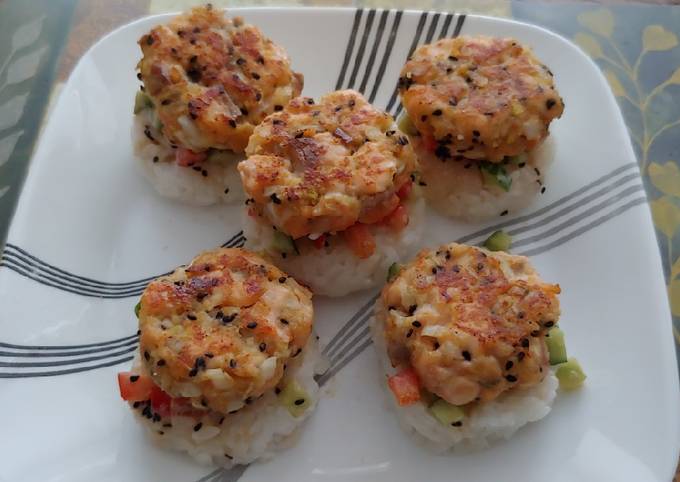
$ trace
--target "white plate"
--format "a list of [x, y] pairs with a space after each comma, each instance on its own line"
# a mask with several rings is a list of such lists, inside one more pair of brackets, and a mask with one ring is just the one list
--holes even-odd
[[[83, 57], [64, 88], [37, 148], [11, 229], [0, 272], [1, 339], [0, 370], [1, 480], [133, 481], [260, 480], [363, 480], [386, 481], [440, 480], [630, 481], [669, 480], [676, 465], [679, 444], [678, 382], [667, 301], [652, 224], [628, 135], [613, 97], [597, 67], [571, 43], [543, 29], [507, 20], [433, 13], [306, 9], [246, 9], [238, 11], [288, 50], [296, 69], [305, 73], [305, 94], [315, 96], [350, 84], [365, 91], [377, 106], [395, 111], [399, 102], [391, 102], [399, 70], [413, 44], [456, 32], [512, 36], [530, 45], [552, 70], [566, 103], [565, 115], [551, 129], [557, 144], [556, 162], [547, 176], [547, 190], [528, 211], [496, 220], [515, 237], [513, 252], [530, 254], [545, 279], [562, 284], [563, 325], [571, 353], [579, 358], [589, 377], [584, 390], [560, 395], [549, 417], [522, 430], [512, 439], [475, 454], [436, 456], [422, 450], [400, 431], [380, 387], [382, 378], [365, 329], [365, 316], [345, 324], [374, 294], [368, 292], [338, 300], [316, 299], [318, 329], [324, 343], [331, 343], [332, 377], [327, 377], [320, 406], [303, 431], [297, 445], [271, 461], [227, 473], [196, 465], [186, 457], [153, 448], [118, 396], [115, 373], [126, 368], [135, 346], [136, 321], [132, 311], [146, 278], [162, 273], [239, 233], [239, 208], [190, 208], [160, 199], [136, 172], [129, 139], [139, 35], [168, 16], [146, 18], [119, 29], [102, 39]], [[463, 238], [472, 244], [483, 240], [495, 227], [461, 225], [431, 215], [426, 245]]]

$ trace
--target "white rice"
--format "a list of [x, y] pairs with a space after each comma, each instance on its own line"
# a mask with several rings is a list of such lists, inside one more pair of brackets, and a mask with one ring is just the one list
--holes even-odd
[[[236, 165], [244, 157], [224, 150], [219, 156], [214, 154], [207, 160], [199, 164], [201, 169], [180, 166], [175, 161], [175, 150], [171, 148], [161, 132], [155, 129], [154, 109], [146, 109], [135, 115], [132, 130], [133, 150], [145, 177], [161, 196], [192, 205], [201, 206], [223, 203], [234, 203], [244, 200], [245, 196]], [[158, 143], [153, 142], [143, 133], [147, 126], [151, 135]], [[206, 171], [208, 176], [204, 176], [202, 171]], [[157, 162], [152, 161], [157, 157]]]
[[320, 373], [323, 363], [318, 347], [318, 343], [313, 334], [302, 354], [289, 362], [284, 380], [295, 379], [305, 390], [311, 402], [304, 414], [296, 418], [279, 402], [276, 393], [270, 391], [254, 402], [235, 413], [225, 416], [222, 425], [218, 423], [222, 415], [213, 411], [201, 419], [202, 427], [197, 431], [193, 430], [198, 422], [195, 418], [183, 416], [172, 416], [170, 422], [173, 427], [164, 427], [167, 419], [155, 422], [141, 415], [142, 407], [134, 410], [136, 417], [147, 429], [154, 442], [165, 448], [187, 453], [199, 463], [230, 468], [235, 465], [248, 464], [258, 459], [266, 460], [274, 456], [276, 452], [290, 446], [294, 443], [297, 430], [313, 411], [318, 400], [319, 387], [313, 376]]
[[507, 192], [498, 186], [484, 183], [482, 175], [475, 161], [464, 160], [458, 161], [451, 160], [443, 162], [432, 153], [423, 149], [418, 137], [412, 137], [412, 143], [418, 155], [422, 180], [427, 183], [423, 191], [426, 198], [434, 208], [445, 215], [471, 222], [481, 221], [498, 216], [505, 211], [513, 214], [527, 207], [544, 186], [544, 175], [554, 156], [555, 148], [553, 139], [549, 136], [545, 142], [528, 154], [528, 159], [525, 166], [521, 168], [510, 163], [504, 166], [512, 180], [511, 188]]
[[[451, 450], [462, 452], [486, 448], [493, 440], [508, 439], [520, 428], [530, 422], [538, 421], [549, 413], [556, 394], [558, 382], [551, 370], [541, 383], [527, 389], [510, 391], [493, 401], [481, 404], [467, 414], [461, 427], [446, 426], [437, 421], [429, 412], [425, 404], [419, 403], [407, 406], [399, 406], [386, 384], [386, 380], [382, 383], [388, 397], [391, 401], [401, 427], [418, 442], [434, 452], [441, 453]], [[374, 316], [371, 321], [372, 338], [382, 367], [387, 377], [396, 373], [387, 354], [381, 322]]]
[[297, 280], [309, 287], [315, 295], [338, 297], [357, 291], [384, 284], [390, 264], [409, 258], [418, 249], [425, 222], [425, 204], [420, 196], [413, 196], [417, 199], [409, 203], [409, 222], [406, 228], [398, 233], [388, 227], [375, 225], [369, 227], [375, 239], [376, 247], [374, 254], [365, 259], [359, 259], [346, 244], [341, 236], [335, 236], [330, 246], [319, 249], [311, 247], [297, 255], [289, 255], [284, 259], [281, 254], [272, 248], [274, 229], [260, 218], [253, 218], [244, 213], [243, 231], [246, 238], [246, 248], [259, 252], [266, 252], [274, 263]]

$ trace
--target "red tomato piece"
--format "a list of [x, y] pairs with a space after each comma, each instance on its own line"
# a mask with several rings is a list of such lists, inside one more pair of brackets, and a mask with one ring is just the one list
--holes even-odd
[[410, 405], [419, 401], [420, 399], [420, 382], [417, 374], [413, 368], [407, 368], [388, 378], [388, 385], [400, 406]]
[[162, 417], [166, 417], [170, 416], [171, 412], [171, 408], [172, 398], [158, 386], [154, 385], [152, 388], [150, 396], [151, 405], [153, 412], [157, 413]]
[[431, 152], [434, 152], [437, 147], [437, 143], [433, 137], [427, 135], [423, 135], [422, 138], [423, 147], [427, 150]]
[[375, 240], [369, 229], [365, 224], [357, 223], [343, 231], [344, 237], [353, 253], [362, 260], [369, 257], [374, 253], [376, 245]]
[[152, 390], [155, 385], [151, 377], [144, 375], [138, 375], [131, 372], [120, 372], [118, 375], [118, 382], [121, 396], [123, 400], [132, 402], [149, 400]]
[[398, 190], [397, 192], [397, 196], [402, 200], [408, 198], [412, 189], [413, 184], [411, 180], [409, 180], [403, 184], [402, 185]]
[[408, 225], [409, 221], [408, 209], [404, 205], [400, 204], [392, 212], [382, 221], [387, 225], [397, 231], [400, 231]]
[[179, 147], [176, 150], [176, 162], [181, 166], [185, 167], [189, 167], [201, 162], [207, 158], [207, 152], [201, 152], [197, 153], [185, 148]]
[[324, 233], [317, 238], [313, 241], [313, 243], [316, 249], [321, 249], [323, 248], [325, 244], [326, 236]]

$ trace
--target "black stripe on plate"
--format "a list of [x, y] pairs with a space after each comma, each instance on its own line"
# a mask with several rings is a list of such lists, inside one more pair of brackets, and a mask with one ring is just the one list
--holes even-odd
[[45, 367], [52, 367], [74, 365], [107, 359], [123, 355], [131, 352], [137, 349], [136, 345], [135, 345], [119, 351], [97, 356], [93, 356], [80, 358], [71, 358], [63, 360], [55, 360], [36, 362], [10, 362], [0, 361], [0, 367], [9, 368], [15, 367], [18, 368]]
[[336, 83], [335, 90], [340, 90], [343, 84], [346, 73], [353, 51], [358, 29], [363, 13], [363, 9], [357, 9], [355, 13], [354, 19], [351, 31], [349, 36], [342, 66]]
[[438, 36], [438, 40], [446, 37], [448, 33], [448, 30], [452, 21], [454, 14], [452, 13], [448, 13], [445, 18], [445, 20], [442, 26], [442, 28]]
[[104, 347], [124, 342], [138, 339], [138, 334], [132, 335], [107, 341], [84, 344], [72, 345], [31, 345], [15, 344], [0, 342], [0, 347], [24, 350], [57, 350], [78, 349], [96, 347]]
[[366, 63], [364, 74], [358, 91], [364, 94], [367, 83], [371, 75], [377, 54], [378, 49], [382, 40], [383, 35], [389, 12], [388, 10], [383, 10], [379, 22], [378, 27], [370, 54]]
[[357, 54], [355, 58], [354, 64], [347, 88], [353, 88], [355, 83], [359, 68], [362, 62], [366, 46], [372, 27], [376, 12], [376, 9], [371, 9], [368, 13], [361, 40]]
[[0, 357], [27, 358], [40, 358], [63, 357], [68, 357], [80, 355], [99, 353], [109, 352], [109, 351], [133, 345], [137, 346], [138, 340], [136, 336], [132, 339], [120, 344], [80, 350], [66, 351], [53, 351], [49, 350], [39, 351], [0, 351]]
[[374, 85], [368, 98], [369, 103], [373, 103], [383, 79], [387, 64], [390, 58], [403, 13], [402, 11], [397, 11], [393, 21], [392, 25], [381, 63], [377, 73]]
[[[441, 15], [440, 13], [436, 13], [433, 17], [427, 32], [424, 44], [429, 44], [432, 40]], [[397, 106], [396, 110], [393, 116], [396, 119], [399, 115], [403, 107], [400, 101]]]
[[460, 14], [458, 18], [454, 32], [452, 36], [454, 38], [459, 36], [461, 32], [466, 18], [466, 14]]
[[125, 357], [122, 358], [95, 365], [74, 368], [63, 370], [59, 370], [40, 372], [0, 372], [0, 379], [5, 378], [27, 378], [48, 377], [72, 374], [79, 373], [96, 369], [113, 366], [130, 362], [134, 357]]
[[[413, 38], [408, 54], [405, 61], [409, 59], [419, 42], [421, 37], [424, 26], [428, 16], [428, 12], [422, 12], [417, 25], [416, 31]], [[398, 84], [397, 84], [387, 105], [385, 111], [390, 112], [397, 98], [398, 90]]]

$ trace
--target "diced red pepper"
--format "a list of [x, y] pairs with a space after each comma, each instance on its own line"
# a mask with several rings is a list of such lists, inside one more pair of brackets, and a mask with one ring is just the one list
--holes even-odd
[[427, 150], [431, 152], [434, 152], [437, 147], [437, 143], [434, 138], [428, 135], [422, 135], [422, 141], [423, 147]]
[[409, 221], [408, 209], [402, 204], [399, 204], [382, 222], [395, 230], [400, 231], [408, 225]]
[[158, 386], [154, 385], [152, 388], [150, 396], [151, 406], [154, 412], [159, 414], [162, 417], [166, 417], [170, 416], [171, 412], [171, 408], [172, 398]]
[[176, 150], [176, 162], [181, 166], [185, 167], [189, 167], [201, 162], [207, 158], [207, 152], [201, 152], [197, 153], [186, 148], [178, 147]]
[[149, 400], [151, 395], [152, 390], [155, 385], [151, 377], [144, 375], [140, 375], [129, 372], [120, 372], [118, 375], [118, 381], [120, 393], [123, 400], [132, 402]]
[[400, 406], [410, 405], [419, 401], [420, 399], [420, 383], [418, 375], [413, 368], [407, 368], [388, 378], [388, 385]]
[[367, 225], [357, 223], [343, 231], [344, 237], [350, 248], [355, 255], [361, 259], [369, 258], [374, 253], [376, 245], [374, 238]]
[[398, 197], [403, 200], [409, 197], [412, 187], [413, 184], [411, 180], [409, 180], [406, 182], [398, 189], [397, 194]]
[[312, 241], [316, 249], [321, 249], [325, 246], [326, 236], [327, 235], [323, 234], [316, 238], [316, 239]]

